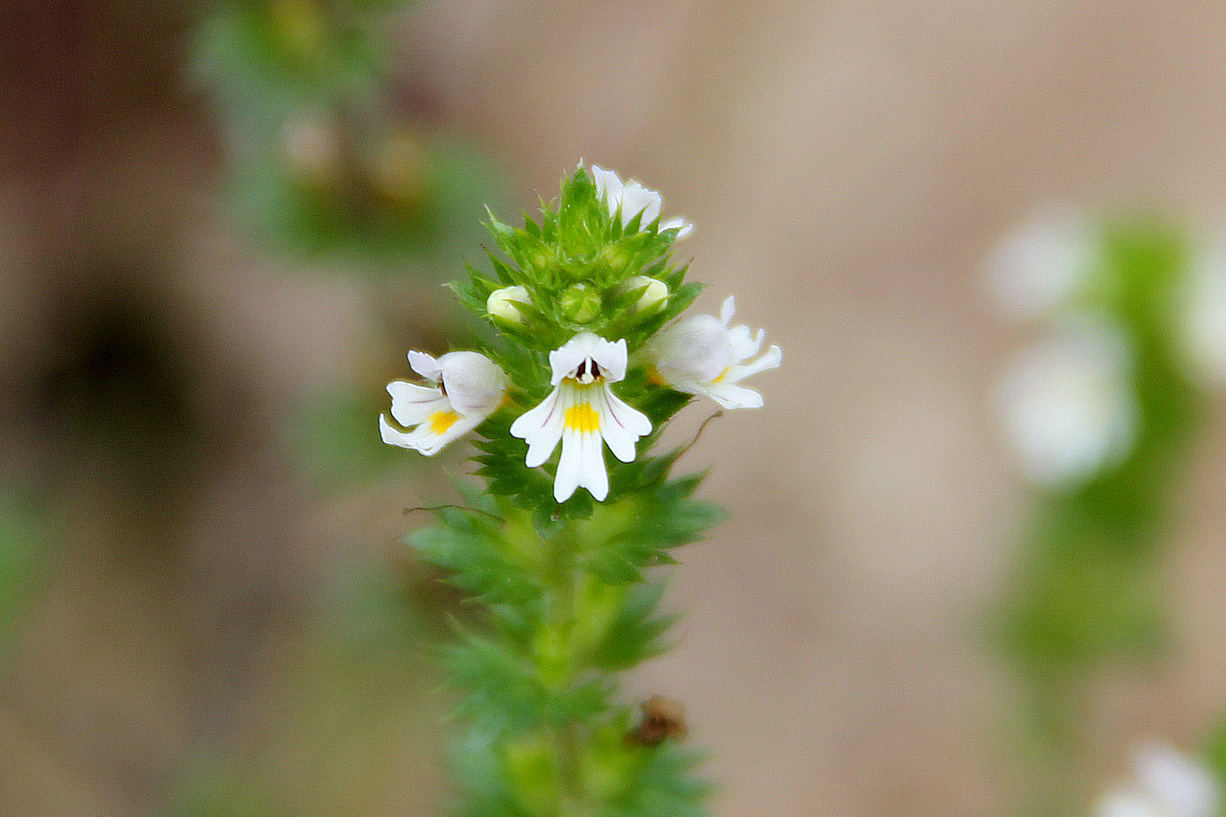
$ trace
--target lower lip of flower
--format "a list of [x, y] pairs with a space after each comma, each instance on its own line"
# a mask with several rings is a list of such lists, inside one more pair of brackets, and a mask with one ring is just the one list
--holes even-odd
[[459, 418], [459, 414], [452, 410], [445, 410], [432, 413], [428, 420], [430, 429], [433, 434], [440, 435], [447, 431]]
[[599, 414], [594, 411], [589, 403], [583, 402], [567, 408], [564, 417], [564, 423], [566, 428], [583, 433], [595, 432], [599, 430], [600, 422]]

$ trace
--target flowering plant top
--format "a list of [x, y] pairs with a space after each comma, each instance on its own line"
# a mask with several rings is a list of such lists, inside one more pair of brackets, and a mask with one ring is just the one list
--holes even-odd
[[[593, 166], [591, 177], [581, 166], [563, 185], [559, 202], [542, 205], [540, 219], [525, 217], [523, 228], [513, 228], [490, 214], [488, 228], [500, 253], [489, 252], [491, 273], [468, 267], [468, 279], [452, 286], [466, 306], [484, 316], [501, 338], [478, 351], [449, 352], [436, 360], [422, 352], [410, 352], [410, 363], [427, 383], [393, 382], [391, 419], [379, 418], [383, 441], [429, 454], [486, 422], [480, 447], [482, 470], [493, 492], [532, 502], [567, 502], [581, 486], [596, 500], [605, 501], [611, 488], [603, 447], [623, 464], [636, 461], [636, 442], [654, 432], [694, 395], [708, 396], [724, 408], [760, 407], [761, 395], [736, 383], [745, 376], [780, 365], [780, 351], [775, 345], [758, 357], [763, 332], [752, 335], [746, 326], [729, 327], [734, 302], [729, 296], [718, 319], [706, 314], [677, 319], [703, 288], [685, 281], [686, 267], [671, 264], [672, 244], [693, 230], [682, 218], [662, 219], [662, 197], [635, 180], [624, 182], [614, 172]], [[533, 471], [541, 465], [552, 471], [552, 486], [547, 486], [548, 475]], [[561, 453], [555, 465], [546, 464], [561, 441]]]
[[484, 817], [662, 814], [699, 817], [704, 786], [687, 776], [696, 756], [675, 745], [687, 734], [682, 703], [658, 697], [643, 705], [640, 724], [633, 723], [637, 709], [617, 700], [614, 675], [659, 652], [670, 618], [655, 612], [662, 590], [648, 580], [647, 568], [673, 563], [670, 550], [696, 540], [723, 515], [718, 506], [692, 498], [702, 476], [672, 476], [682, 449], [653, 453], [662, 426], [694, 397], [728, 408], [760, 408], [764, 398], [741, 381], [781, 362], [778, 346], [762, 351], [763, 331], [731, 324], [734, 302], [728, 297], [719, 315], [682, 315], [702, 289], [671, 261], [672, 244], [693, 229], [677, 216], [663, 220], [663, 198], [640, 183], [594, 166], [591, 177], [582, 166], [563, 183], [560, 197], [516, 229], [490, 215], [488, 227], [495, 243], [487, 272], [473, 268], [452, 289], [493, 330], [492, 340], [437, 357], [410, 351], [409, 362], [422, 381], [392, 381], [390, 415], [379, 418], [383, 441], [430, 455], [465, 434], [474, 434], [481, 490], [462, 484], [469, 507], [439, 506], [437, 526], [413, 533], [410, 542], [486, 610], [486, 633], [465, 633], [446, 656], [453, 684], [465, 692], [458, 711], [472, 722], [471, 738], [459, 747], [456, 766], [468, 801], [459, 813]]

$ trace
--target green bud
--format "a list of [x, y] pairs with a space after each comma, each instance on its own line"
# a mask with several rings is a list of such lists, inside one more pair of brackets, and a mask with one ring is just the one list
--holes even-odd
[[597, 316], [601, 312], [602, 302], [600, 293], [592, 286], [583, 283], [579, 283], [571, 286], [561, 293], [560, 300], [560, 305], [564, 315], [569, 319], [577, 323], [587, 323]]
[[496, 319], [515, 324], [523, 323], [523, 316], [515, 302], [526, 304], [531, 304], [531, 299], [526, 287], [517, 285], [494, 290], [487, 298], [486, 307], [488, 314]]
[[631, 308], [631, 312], [642, 312], [660, 306], [666, 301], [670, 294], [667, 285], [661, 281], [647, 276], [638, 275], [628, 279], [618, 290], [622, 293], [627, 293], [646, 287], [640, 297]]
[[526, 254], [526, 267], [531, 270], [535, 271], [539, 274], [551, 269], [555, 266], [556, 259], [555, 254], [545, 247], [541, 246], [536, 246], [529, 249]]
[[608, 269], [617, 272], [624, 270], [635, 261], [635, 253], [620, 243], [606, 245], [600, 253], [600, 259]]

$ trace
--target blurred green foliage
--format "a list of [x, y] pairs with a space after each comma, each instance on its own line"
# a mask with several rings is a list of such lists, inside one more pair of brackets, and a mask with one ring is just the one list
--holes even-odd
[[1182, 467], [1202, 425], [1207, 399], [1189, 377], [1180, 348], [1179, 303], [1190, 269], [1190, 245], [1183, 231], [1160, 219], [1135, 217], [1113, 221], [1102, 228], [1089, 281], [1073, 308], [1103, 317], [1124, 333], [1130, 343], [1139, 426], [1130, 453], [1080, 485], [1036, 489], [1035, 503], [1020, 543], [1020, 563], [1007, 590], [996, 633], [998, 643], [1022, 678], [1028, 738], [1047, 762], [1052, 792], [1045, 793], [1033, 778], [1026, 814], [1060, 814], [1074, 794], [1067, 764], [1084, 732], [1086, 695], [1098, 675], [1114, 665], [1147, 661], [1159, 654], [1167, 640], [1168, 626], [1161, 581], [1167, 545], [1182, 486]]
[[373, 560], [352, 559], [331, 574], [331, 583], [309, 625], [290, 644], [279, 671], [260, 695], [272, 695], [274, 704], [235, 736], [198, 745], [167, 792], [170, 813], [176, 817], [328, 817], [338, 814], [402, 813], [400, 808], [387, 811], [387, 806], [414, 794], [407, 771], [429, 764], [442, 743], [436, 718], [430, 715], [437, 706], [438, 673], [425, 658], [423, 646], [439, 636], [442, 617], [421, 612], [439, 607], [433, 575]]
[[416, 470], [421, 464], [417, 459], [404, 457], [402, 451], [382, 443], [374, 420], [386, 407], [385, 392], [363, 389], [348, 383], [332, 383], [321, 387], [301, 402], [289, 425], [290, 446], [298, 459], [301, 472], [316, 485], [332, 490], [351, 488], [392, 471]]
[[501, 191], [501, 174], [488, 158], [429, 125], [427, 112], [409, 110], [395, 103], [390, 17], [412, 4], [409, 0], [233, 0], [215, 4], [204, 14], [197, 38], [195, 67], [198, 80], [210, 90], [221, 124], [228, 155], [228, 197], [230, 214], [262, 240], [289, 252], [313, 255], [339, 253], [363, 259], [365, 270], [402, 273], [405, 260], [425, 261], [442, 254], [450, 257], [476, 240], [471, 218], [456, 216], [477, 211]]
[[1154, 573], [1170, 524], [1183, 458], [1202, 420], [1204, 398], [1186, 375], [1177, 349], [1176, 304], [1187, 268], [1187, 245], [1181, 233], [1158, 222], [1131, 220], [1110, 225], [1103, 231], [1100, 255], [1084, 298], [1128, 334], [1135, 363], [1135, 389], [1141, 424], [1130, 454], [1080, 486], [1040, 491], [1023, 546], [1023, 563], [1000, 633], [1009, 652], [1029, 672], [1045, 678], [1078, 676], [1104, 661], [1145, 656], [1161, 643], [1162, 617]]
[[0, 494], [0, 667], [13, 645], [22, 619], [36, 595], [42, 581], [41, 568], [45, 560], [48, 541], [45, 528], [46, 522], [33, 503], [18, 490], [8, 489]]

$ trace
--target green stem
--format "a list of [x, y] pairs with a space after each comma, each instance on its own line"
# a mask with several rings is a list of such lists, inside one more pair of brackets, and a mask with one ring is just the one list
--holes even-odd
[[[579, 656], [575, 654], [574, 634], [577, 615], [576, 602], [579, 577], [576, 565], [576, 545], [573, 526], [567, 526], [542, 543], [547, 555], [544, 562], [545, 578], [549, 591], [546, 615], [542, 617], [540, 631], [537, 638], [537, 662], [542, 677], [549, 686], [561, 693], [568, 691], [575, 681]], [[576, 761], [580, 748], [580, 737], [573, 722], [549, 729], [549, 737], [557, 764], [559, 788], [559, 813], [568, 817], [586, 812]]]

